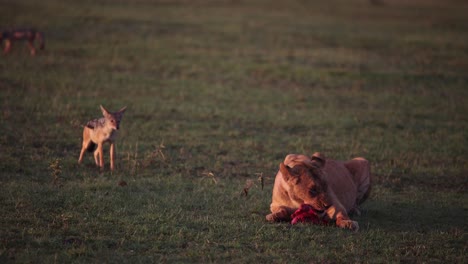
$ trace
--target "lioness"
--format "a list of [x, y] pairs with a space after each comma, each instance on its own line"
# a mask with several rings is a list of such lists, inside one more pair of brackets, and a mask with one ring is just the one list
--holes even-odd
[[327, 220], [335, 221], [338, 227], [350, 229], [354, 231], [358, 231], [359, 227], [358, 222], [350, 220], [348, 213], [359, 213], [358, 206], [366, 200], [370, 193], [371, 186], [370, 169], [369, 162], [363, 158], [357, 158], [344, 162], [327, 159], [321, 153], [314, 153], [311, 157], [295, 154], [290, 154], [286, 156], [284, 162], [280, 163], [280, 168], [276, 176], [273, 189], [272, 202], [270, 208], [272, 213], [266, 216], [267, 221], [291, 221], [291, 216], [303, 203], [311, 205], [316, 211], [320, 212], [322, 217]]

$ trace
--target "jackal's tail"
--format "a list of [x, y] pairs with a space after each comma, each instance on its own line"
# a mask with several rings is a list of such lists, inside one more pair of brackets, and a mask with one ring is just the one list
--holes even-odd
[[45, 43], [44, 34], [41, 32], [37, 31], [36, 34], [36, 39], [38, 40], [39, 44], [39, 48], [42, 50], [46, 49], [45, 48]]
[[93, 142], [91, 140], [86, 149], [88, 152], [92, 152], [96, 150], [97, 146], [98, 145]]

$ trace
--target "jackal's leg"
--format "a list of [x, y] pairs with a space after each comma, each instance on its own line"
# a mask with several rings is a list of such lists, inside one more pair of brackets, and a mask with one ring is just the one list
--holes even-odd
[[94, 158], [96, 166], [101, 167], [100, 160], [100, 156], [102, 156], [101, 152], [100, 151], [101, 147], [102, 149], [102, 143], [100, 143], [99, 145], [98, 143], [96, 150], [94, 152]]
[[33, 41], [32, 40], [28, 40], [28, 45], [30, 52], [31, 56], [35, 56], [36, 52]]
[[99, 150], [97, 149], [95, 150], [93, 156], [94, 154], [94, 158], [96, 166], [99, 166], [99, 162], [98, 158], [99, 154]]
[[6, 41], [5, 39], [5, 46], [3, 51], [5, 55], [6, 54], [9, 53], [11, 49], [11, 42], [8, 38]]
[[80, 164], [82, 163], [83, 157], [87, 147], [87, 143], [85, 147], [85, 142], [83, 142], [82, 148], [80, 154], [78, 162]]
[[[97, 165], [102, 169], [104, 168], [104, 164], [103, 151], [103, 143], [98, 143], [98, 145], [97, 149], [95, 153], [95, 160]], [[99, 156], [99, 160], [97, 159], [97, 155]]]
[[110, 169], [113, 170], [114, 170], [114, 166], [115, 150], [115, 146], [114, 142], [111, 142], [110, 145]]
[[84, 154], [86, 151], [88, 147], [91, 142], [91, 140], [89, 136], [89, 131], [88, 133], [87, 128], [84, 128], [83, 133], [83, 138], [82, 147], [79, 158], [78, 163], [80, 164], [82, 162]]

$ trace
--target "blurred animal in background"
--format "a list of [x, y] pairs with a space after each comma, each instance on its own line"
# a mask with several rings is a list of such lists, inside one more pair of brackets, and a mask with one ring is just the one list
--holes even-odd
[[[302, 219], [295, 217], [302, 215], [310, 218], [315, 222], [335, 222], [338, 227], [357, 231], [359, 227], [358, 223], [350, 219], [348, 214], [354, 213], [359, 214], [359, 206], [368, 198], [371, 188], [371, 178], [369, 162], [363, 158], [355, 158], [345, 162], [326, 159], [322, 153], [315, 153], [310, 157], [305, 155], [291, 154], [287, 155], [284, 161], [280, 163], [280, 168], [276, 176], [273, 189], [272, 200], [270, 207], [271, 213], [266, 216], [267, 221], [273, 222], [278, 221], [291, 221], [296, 222]], [[305, 210], [297, 211], [300, 207]], [[304, 204], [310, 206], [306, 208]]]
[[116, 150], [114, 142], [117, 136], [117, 132], [119, 129], [121, 120], [126, 109], [126, 107], [124, 107], [118, 111], [113, 113], [110, 112], [101, 105], [100, 107], [104, 118], [96, 119], [90, 121], [84, 126], [83, 135], [82, 147], [78, 163], [82, 163], [83, 156], [85, 151], [94, 152], [94, 157], [96, 165], [102, 169], [104, 168], [103, 149], [103, 143], [110, 142], [110, 169], [114, 171], [114, 162]]
[[44, 38], [44, 34], [34, 29], [28, 28], [30, 29], [20, 29], [6, 30], [1, 32], [0, 39], [0, 43], [5, 42], [3, 51], [5, 55], [10, 52], [13, 44], [13, 42], [22, 41], [26, 41], [30, 52], [31, 56], [35, 56], [36, 52], [35, 41], [37, 41], [39, 45], [39, 50], [44, 50], [45, 46]]

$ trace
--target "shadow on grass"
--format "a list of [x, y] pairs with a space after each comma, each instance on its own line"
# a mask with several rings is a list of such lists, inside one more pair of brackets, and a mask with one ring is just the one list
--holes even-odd
[[[404, 201], [406, 199], [385, 201], [372, 200], [365, 206], [361, 216], [357, 217], [352, 217], [360, 223], [361, 229], [365, 230], [370, 229], [382, 229], [387, 231], [400, 232], [425, 232], [437, 230], [442, 231], [446, 231], [456, 229], [466, 229], [467, 210], [459, 203], [450, 205], [448, 201], [453, 200], [452, 198], [445, 200], [442, 198], [435, 196], [431, 199], [425, 199], [414, 201], [409, 198]], [[464, 200], [461, 196], [458, 201]]]

